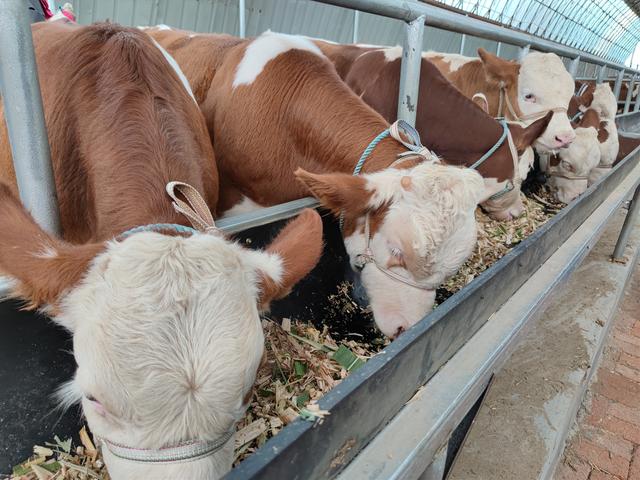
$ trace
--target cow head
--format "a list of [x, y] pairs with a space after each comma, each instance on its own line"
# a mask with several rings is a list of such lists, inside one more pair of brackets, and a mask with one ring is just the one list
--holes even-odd
[[566, 112], [574, 92], [574, 81], [559, 57], [551, 53], [532, 52], [526, 55], [521, 62], [518, 79], [518, 106], [524, 118], [531, 118], [525, 122], [530, 123], [535, 119], [535, 115], [555, 109], [547, 129], [534, 145], [538, 153], [547, 153], [556, 151], [569, 145], [575, 138], [575, 133], [570, 123]]
[[611, 89], [611, 86], [607, 83], [603, 83], [596, 85], [593, 94], [593, 99], [590, 106], [597, 113], [601, 120], [614, 120], [617, 112], [617, 102], [614, 94]]
[[[0, 218], [6, 229], [0, 239], [0, 269], [15, 279], [16, 295], [44, 311], [73, 334], [74, 354], [78, 366], [73, 380], [60, 390], [64, 404], [81, 403], [92, 433], [103, 440], [104, 459], [113, 479], [156, 478], [219, 478], [232, 467], [234, 438], [229, 434], [243, 414], [263, 351], [263, 336], [258, 311], [272, 299], [282, 296], [317, 263], [322, 247], [322, 224], [316, 211], [306, 211], [284, 229], [265, 251], [249, 251], [219, 235], [195, 234], [186, 237], [146, 231], [103, 243], [73, 246], [44, 233], [5, 186], [0, 186]], [[189, 441], [211, 442], [222, 439], [219, 451], [185, 463], [168, 462], [142, 463], [118, 457], [108, 445], [123, 445], [137, 449], [160, 450]]]
[[[474, 170], [424, 163], [407, 170], [392, 169], [356, 176], [341, 173], [329, 174], [312, 174], [300, 169], [296, 172], [297, 176], [320, 201], [323, 205], [344, 218], [343, 234], [345, 246], [354, 270], [361, 270], [361, 280], [369, 298], [377, 326], [387, 336], [394, 337], [420, 320], [431, 310], [435, 299], [435, 290], [446, 278], [454, 273], [471, 253], [476, 241], [475, 208], [484, 191], [483, 179]], [[363, 262], [363, 254], [369, 256], [369, 262]]]
[[568, 203], [584, 192], [588, 186], [588, 177], [593, 168], [597, 166], [600, 160], [600, 153], [597, 130], [592, 127], [583, 128], [579, 127], [575, 129], [576, 138], [568, 147], [548, 157], [548, 161], [541, 161], [541, 169], [550, 175], [548, 182], [554, 191], [554, 195], [560, 202]]

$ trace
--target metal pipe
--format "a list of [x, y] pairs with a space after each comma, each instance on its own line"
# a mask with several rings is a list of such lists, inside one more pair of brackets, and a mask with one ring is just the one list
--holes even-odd
[[56, 4], [55, 0], [48, 0], [48, 5], [51, 12], [52, 13], [55, 15], [56, 13]]
[[239, 35], [242, 39], [246, 37], [246, 20], [245, 15], [246, 11], [245, 6], [245, 0], [239, 0], [238, 9], [239, 7]]
[[629, 235], [634, 226], [634, 224], [638, 216], [638, 211], [640, 211], [640, 184], [636, 188], [636, 189], [620, 233], [612, 257], [613, 261], [622, 261], [624, 256], [624, 251], [627, 245]]
[[568, 71], [574, 79], [576, 79], [581, 58], [579, 55], [571, 60]]
[[228, 217], [224, 217], [216, 220], [216, 226], [226, 233], [230, 234], [240, 232], [252, 228], [268, 224], [281, 220], [287, 219], [297, 215], [301, 211], [306, 208], [317, 208], [320, 204], [315, 198], [309, 197], [295, 200], [274, 206], [262, 208], [254, 211]]
[[[605, 60], [598, 56], [582, 52], [580, 50], [526, 33], [499, 26], [495, 24], [422, 2], [409, 0], [313, 0], [322, 3], [329, 4], [406, 21], [411, 21], [422, 15], [426, 16], [426, 24], [433, 27], [461, 33], [491, 40], [504, 42], [518, 46], [530, 45], [534, 49], [550, 52], [571, 58], [581, 55], [583, 61], [615, 68], [628, 68], [623, 65]], [[634, 73], [640, 73], [637, 69]]]
[[604, 76], [605, 72], [605, 67], [604, 65], [600, 65], [598, 68], [596, 80], [596, 83], [599, 84], [603, 83]]
[[415, 126], [418, 98], [424, 30], [425, 17], [421, 16], [406, 24], [405, 29], [405, 35], [401, 67], [400, 82], [398, 105], [398, 118], [406, 121], [413, 126]]
[[502, 42], [497, 42], [496, 56], [500, 56], [502, 48]]
[[459, 50], [459, 54], [462, 55], [464, 55], [464, 51], [466, 42], [466, 34], [463, 33], [461, 36], [461, 42]]
[[633, 74], [629, 81], [628, 89], [626, 97], [625, 102], [623, 113], [628, 113], [630, 109], [632, 95], [634, 87], [634, 86], [637, 76], [636, 74]]
[[358, 44], [359, 30], [360, 12], [357, 10], [354, 11], [353, 29], [352, 44]]
[[623, 80], [624, 78], [625, 71], [626, 70], [622, 69], [618, 72], [616, 79], [613, 92], [617, 102], [619, 100]]
[[54, 178], [50, 158], [50, 153], [35, 59], [32, 35], [26, 7], [23, 0], [4, 0], [3, 5], [3, 13], [0, 17], [0, 90], [4, 104], [4, 112], [8, 130], [19, 193], [23, 203], [43, 229], [51, 233], [58, 233], [60, 224]]
[[518, 54], [519, 61], [522, 61], [525, 56], [529, 53], [531, 45], [529, 44], [526, 45], [521, 47], [519, 51], [519, 56]]

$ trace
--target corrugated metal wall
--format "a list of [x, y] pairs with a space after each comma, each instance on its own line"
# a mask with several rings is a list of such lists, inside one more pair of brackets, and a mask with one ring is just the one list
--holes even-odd
[[[238, 16], [238, 0], [76, 0], [72, 2], [79, 22], [85, 24], [108, 19], [125, 25], [138, 26], [165, 24], [174, 27], [201, 32], [217, 32], [237, 35], [239, 31]], [[306, 0], [246, 0], [246, 32], [248, 36], [255, 36], [268, 29], [285, 33], [302, 34], [343, 43], [351, 43], [353, 34], [354, 11]], [[377, 45], [401, 45], [403, 38], [403, 22], [361, 12], [358, 42]], [[424, 50], [458, 53], [462, 42], [462, 34], [426, 27], [424, 39]], [[497, 52], [497, 42], [466, 36], [464, 54], [475, 57], [478, 46], [492, 52]], [[518, 47], [502, 44], [500, 54], [503, 58], [516, 59], [518, 55]], [[581, 63], [578, 76], [595, 76], [593, 65]]]

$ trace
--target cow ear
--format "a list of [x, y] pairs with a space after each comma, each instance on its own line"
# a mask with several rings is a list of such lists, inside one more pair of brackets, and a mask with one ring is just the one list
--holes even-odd
[[487, 80], [493, 82], [505, 82], [506, 86], [512, 84], [516, 81], [520, 66], [515, 62], [505, 60], [488, 52], [482, 48], [478, 48], [478, 54], [483, 64]]
[[298, 180], [302, 182], [319, 201], [325, 207], [332, 211], [335, 215], [339, 215], [344, 212], [345, 215], [357, 217], [365, 214], [369, 208], [369, 201], [372, 195], [372, 191], [367, 189], [367, 184], [365, 179], [361, 177], [342, 173], [320, 174], [313, 174], [302, 169], [298, 168], [295, 173]]
[[521, 127], [515, 124], [510, 124], [509, 128], [511, 132], [514, 143], [519, 154], [521, 154], [525, 149], [533, 144], [537, 138], [539, 138], [545, 131], [554, 113], [550, 111], [544, 117], [537, 120], [526, 127]]
[[264, 252], [255, 252], [259, 257], [254, 257], [257, 261], [255, 265], [259, 274], [259, 285], [260, 293], [258, 303], [261, 310], [267, 309], [269, 304], [273, 300], [283, 298], [291, 291], [292, 287], [309, 273], [319, 261], [323, 246], [323, 227], [321, 217], [315, 210], [305, 209], [297, 218], [289, 222], [269, 245]]
[[58, 302], [67, 291], [81, 280], [93, 258], [104, 249], [104, 244], [90, 244], [78, 246], [72, 246], [48, 234], [39, 227], [7, 185], [0, 183], [0, 225], [4, 226], [0, 239], [0, 272], [11, 277], [13, 290], [9, 296], [25, 300], [27, 309], [47, 307], [50, 312], [55, 312]]

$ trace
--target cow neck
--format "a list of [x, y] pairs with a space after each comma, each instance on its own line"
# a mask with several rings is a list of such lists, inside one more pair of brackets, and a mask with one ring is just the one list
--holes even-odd
[[[494, 146], [503, 133], [503, 129], [499, 122], [490, 116], [465, 96], [444, 77], [431, 62], [424, 60], [421, 81], [417, 127], [424, 145], [439, 154], [445, 163], [459, 165], [470, 166]], [[503, 180], [513, 177], [513, 161], [506, 141], [492, 156], [479, 167], [479, 173], [484, 177], [491, 177]]]

